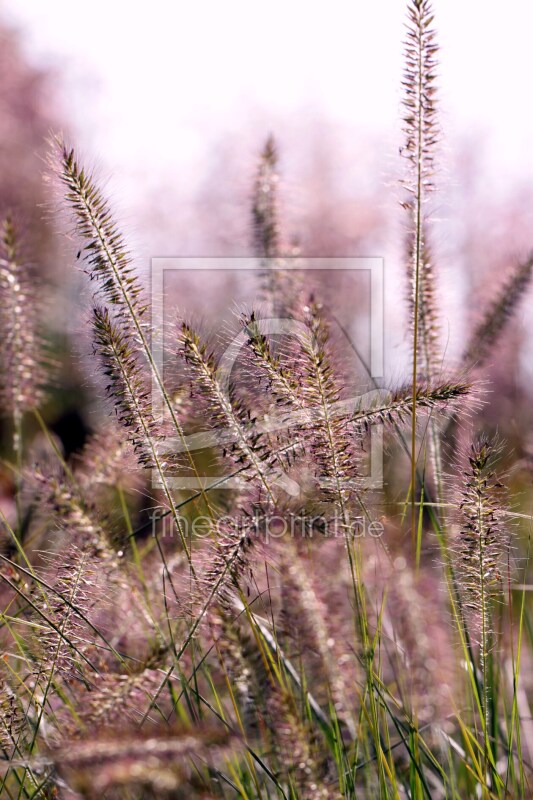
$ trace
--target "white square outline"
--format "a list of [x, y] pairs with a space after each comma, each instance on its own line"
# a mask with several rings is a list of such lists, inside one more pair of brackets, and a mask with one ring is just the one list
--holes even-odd
[[[163, 374], [164, 342], [162, 337], [154, 334], [158, 331], [163, 331], [164, 272], [169, 270], [178, 271], [246, 270], [265, 271], [265, 260], [252, 257], [151, 257], [151, 328], [152, 332], [151, 352], [153, 361], [161, 378]], [[370, 271], [370, 378], [383, 378], [384, 368], [384, 259], [380, 257], [325, 257], [305, 259], [305, 265], [297, 266], [298, 270]], [[370, 489], [383, 488], [383, 425], [375, 422], [372, 426], [370, 453], [370, 475], [362, 478], [364, 487]], [[172, 489], [193, 490], [206, 489], [222, 481], [225, 488], [230, 488], [237, 484], [238, 479], [225, 478], [219, 475], [214, 477], [190, 478], [168, 478], [168, 484]], [[152, 412], [155, 418], [163, 413], [164, 403], [155, 375], [152, 380]], [[276, 259], [270, 259], [272, 269], [288, 269], [276, 265]], [[158, 486], [159, 482], [153, 473], [152, 478], [153, 485]], [[350, 262], [351, 266], [346, 266], [346, 262]]]

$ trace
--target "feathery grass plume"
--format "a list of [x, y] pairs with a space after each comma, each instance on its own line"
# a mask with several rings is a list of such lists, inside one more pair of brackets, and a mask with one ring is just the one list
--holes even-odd
[[[440, 136], [435, 99], [436, 57], [438, 50], [435, 31], [432, 27], [434, 18], [430, 0], [409, 0], [408, 13], [407, 36], [404, 49], [405, 61], [403, 82], [404, 96], [404, 124], [405, 142], [401, 152], [409, 160], [411, 171], [404, 184], [415, 200], [410, 209], [418, 217], [427, 194], [433, 187], [433, 177], [435, 165], [435, 148]], [[416, 225], [413, 231], [418, 232]]]
[[488, 306], [479, 322], [474, 329], [462, 357], [462, 362], [466, 366], [482, 367], [497, 344], [507, 323], [515, 311], [531, 280], [533, 269], [533, 254], [528, 259], [516, 266], [509, 274]]
[[[285, 486], [289, 488], [292, 481], [287, 472], [298, 457], [304, 454], [303, 439], [301, 435], [310, 423], [311, 416], [300, 393], [300, 377], [295, 366], [297, 362], [297, 343], [291, 342], [285, 349], [274, 352], [271, 340], [261, 332], [260, 319], [253, 310], [250, 314], [243, 314], [240, 319], [248, 346], [245, 355], [245, 363], [253, 378], [266, 383], [265, 403], [263, 419], [267, 422], [269, 442], [281, 472], [286, 474]], [[261, 408], [256, 398], [255, 403]]]
[[[77, 702], [77, 714], [79, 720], [73, 719], [68, 730], [68, 735], [77, 738], [83, 735], [83, 729], [89, 730], [95, 727], [101, 729], [107, 726], [112, 726], [119, 716], [123, 721], [130, 720], [132, 724], [141, 720], [150, 705], [152, 697], [160, 682], [160, 674], [156, 669], [146, 668], [137, 674], [103, 673], [91, 677], [91, 692], [84, 692]], [[78, 724], [80, 719], [83, 727]]]
[[20, 435], [20, 421], [25, 411], [38, 407], [41, 402], [44, 379], [42, 344], [38, 335], [36, 322], [37, 310], [35, 281], [21, 255], [17, 233], [12, 221], [9, 217], [3, 222], [0, 243], [0, 320], [2, 344], [0, 355], [0, 364], [2, 371], [2, 382], [0, 386], [0, 396], [5, 412], [11, 415], [14, 421], [15, 437]]
[[257, 735], [256, 692], [254, 688], [257, 677], [257, 671], [251, 662], [251, 655], [258, 646], [251, 636], [246, 635], [227, 596], [223, 596], [213, 603], [208, 615], [209, 631], [216, 650], [220, 666], [227, 678], [230, 691], [237, 704], [238, 711], [239, 727], [246, 738]]
[[236, 509], [233, 518], [224, 517], [216, 521], [216, 538], [212, 548], [208, 550], [207, 567], [200, 579], [200, 592], [199, 601], [203, 602], [207, 596], [223, 598], [229, 586], [239, 586], [241, 578], [249, 564], [249, 556], [258, 535], [258, 520], [254, 515], [247, 513], [245, 508]]
[[113, 544], [109, 534], [97, 519], [96, 512], [83, 498], [75, 486], [43, 474], [36, 470], [34, 474], [41, 498], [51, 511], [55, 520], [59, 520], [64, 537], [59, 553], [45, 557], [53, 566], [51, 577], [47, 582], [53, 590], [49, 598], [43, 592], [36, 595], [35, 604], [37, 612], [42, 609], [44, 623], [53, 622], [39, 636], [39, 645], [43, 651], [43, 663], [68, 679], [85, 671], [85, 662], [80, 656], [87, 653], [98, 636], [90, 619], [109, 611], [113, 594], [128, 587], [120, 556]]
[[296, 656], [306, 670], [306, 682], [311, 686], [318, 686], [326, 692], [323, 701], [326, 705], [332, 703], [339, 722], [347, 726], [352, 737], [356, 734], [351, 715], [355, 708], [354, 697], [349, 700], [348, 681], [353, 677], [347, 668], [339, 666], [344, 656], [339, 650], [339, 644], [334, 637], [334, 622], [330, 610], [317, 593], [309, 572], [309, 567], [291, 542], [284, 542], [281, 551], [280, 567], [283, 578], [281, 589], [281, 629], [292, 641], [296, 649]]
[[280, 248], [277, 199], [277, 187], [279, 180], [277, 172], [277, 150], [274, 138], [270, 135], [267, 139], [260, 157], [255, 181], [253, 189], [252, 208], [253, 240], [254, 252], [257, 257], [266, 259], [278, 257]]
[[3, 667], [0, 679], [0, 749], [4, 759], [10, 759], [24, 754], [28, 742], [31, 737], [31, 729], [29, 721], [24, 711], [21, 699], [9, 676]]
[[138, 353], [131, 347], [131, 339], [124, 330], [120, 320], [113, 319], [106, 307], [93, 306], [93, 325], [95, 350], [102, 359], [104, 372], [109, 381], [107, 392], [114, 401], [119, 420], [130, 432], [130, 437], [141, 462], [152, 467], [156, 472], [174, 520], [184, 550], [192, 569], [192, 561], [180, 518], [177, 512], [167, 479], [167, 463], [161, 459], [158, 449], [161, 438], [160, 430], [152, 415], [150, 405], [151, 397], [138, 362]]
[[101, 559], [109, 563], [110, 567], [118, 567], [118, 558], [108, 532], [97, 519], [97, 513], [80, 493], [81, 489], [74, 486], [51, 475], [45, 475], [38, 468], [33, 471], [33, 478], [39, 487], [40, 496], [73, 543], [79, 547], [84, 548], [88, 546], [92, 547]]
[[138, 361], [138, 353], [132, 348], [130, 339], [125, 332], [119, 320], [113, 318], [106, 307], [93, 306], [93, 316], [94, 350], [101, 358], [105, 377], [109, 380], [106, 390], [108, 395], [114, 400], [118, 418], [127, 430], [141, 462], [162, 471], [162, 465], [158, 456], [158, 445], [161, 435], [151, 412], [151, 395]]
[[295, 367], [294, 359], [290, 360], [290, 355], [282, 359], [281, 355], [274, 352], [269, 338], [261, 332], [260, 319], [253, 310], [252, 313], [241, 315], [241, 324], [247, 337], [247, 343], [252, 355], [251, 366], [257, 369], [261, 375], [266, 378], [268, 389], [279, 407], [288, 406], [305, 412], [306, 404], [301, 392], [301, 377]]
[[257, 426], [255, 416], [234, 393], [231, 386], [227, 392], [220, 379], [215, 357], [201, 341], [199, 336], [187, 323], [183, 322], [179, 331], [179, 355], [184, 359], [190, 370], [194, 381], [193, 389], [206, 400], [214, 422], [218, 422], [225, 427], [229, 442], [224, 448], [238, 467], [243, 469], [243, 475], [253, 481], [264, 497], [268, 504], [275, 505], [275, 496], [273, 486], [273, 475], [275, 464], [275, 459]]
[[331, 796], [328, 789], [324, 784], [316, 756], [313, 735], [309, 721], [302, 719], [298, 712], [296, 698], [282, 682], [272, 676], [266, 692], [266, 720], [272, 740], [273, 752], [284, 780], [288, 783], [296, 797], [306, 800], [327, 800]]
[[222, 730], [205, 728], [191, 729], [166, 726], [146, 726], [140, 729], [123, 725], [93, 731], [85, 738], [50, 751], [56, 770], [67, 786], [89, 800], [99, 800], [104, 792], [106, 797], [115, 797], [113, 790], [128, 790], [129, 797], [157, 798], [166, 796], [181, 800], [201, 799], [210, 786], [209, 773], [212, 766], [221, 766], [237, 747], [237, 741]]
[[[413, 403], [412, 387], [408, 385], [384, 393], [380, 392], [361, 408], [357, 408], [350, 416], [350, 420], [367, 429], [378, 423], [388, 425], [399, 425], [408, 421], [412, 415]], [[417, 408], [429, 414], [445, 413], [459, 406], [465, 411], [465, 401], [475, 407], [475, 387], [466, 380], [450, 377], [450, 379], [431, 384], [419, 381], [416, 391], [415, 403]]]
[[329, 352], [329, 330], [320, 305], [312, 296], [304, 309], [304, 320], [309, 334], [301, 338], [302, 357], [302, 370], [301, 393], [308, 408], [315, 414], [313, 429], [309, 444], [316, 460], [324, 496], [333, 502], [340, 514], [341, 525], [347, 535], [350, 528], [350, 506], [355, 496], [360, 500], [362, 490], [359, 471], [361, 456], [362, 430], [340, 415], [336, 415], [334, 409], [341, 396], [340, 384], [334, 373]]
[[491, 602], [501, 591], [501, 578], [500, 574], [501, 560], [510, 545], [509, 534], [505, 529], [504, 521], [507, 509], [505, 488], [495, 472], [494, 462], [498, 454], [498, 446], [483, 437], [472, 444], [468, 459], [469, 467], [463, 471], [463, 484], [460, 489], [460, 531], [456, 544], [456, 553], [460, 570], [462, 590], [467, 608], [480, 617], [480, 624], [490, 630], [487, 621]]
[[[409, 243], [409, 278], [411, 286], [411, 297], [413, 352], [412, 384], [413, 398], [411, 445], [411, 506], [413, 541], [416, 537], [415, 496], [416, 474], [416, 390], [419, 372], [429, 379], [434, 376], [435, 365], [439, 360], [437, 345], [437, 312], [435, 305], [434, 271], [427, 241], [426, 205], [430, 194], [434, 187], [435, 150], [439, 135], [436, 105], [436, 57], [438, 49], [433, 25], [433, 14], [430, 0], [409, 0], [407, 37], [405, 43], [405, 65], [403, 83], [404, 127], [405, 141], [401, 151], [408, 163], [408, 173], [403, 183], [409, 196], [404, 205], [410, 214]], [[434, 424], [430, 423], [430, 440], [435, 476], [440, 496], [441, 468], [440, 439]]]
[[427, 222], [424, 211], [429, 195], [434, 190], [435, 147], [440, 136], [437, 117], [435, 80], [437, 45], [432, 27], [433, 15], [431, 4], [428, 0], [410, 0], [408, 11], [408, 28], [405, 46], [405, 66], [403, 83], [404, 127], [405, 141], [401, 152], [408, 161], [409, 168], [403, 184], [409, 194], [405, 206], [411, 217], [408, 239], [408, 252], [411, 322], [418, 335], [414, 345], [415, 351], [413, 355], [426, 379], [433, 378], [434, 362], [439, 360], [438, 346], [438, 315], [436, 305], [436, 289], [434, 268], [428, 241]]
[[281, 282], [282, 275], [278, 267], [278, 259], [281, 254], [279, 225], [278, 220], [277, 188], [279, 180], [277, 172], [277, 148], [273, 137], [269, 136], [260, 155], [252, 196], [252, 217], [253, 251], [261, 266], [260, 278], [261, 282], [261, 294], [270, 307], [273, 314], [277, 315], [282, 301]]
[[[437, 283], [431, 251], [428, 241], [428, 224], [423, 220], [421, 236], [422, 240], [420, 251], [420, 265], [418, 279], [418, 291], [416, 296], [416, 276], [412, 268], [416, 250], [414, 231], [409, 232], [408, 260], [410, 275], [410, 283], [409, 302], [411, 329], [414, 336], [415, 306], [418, 319], [417, 342], [417, 370], [420, 377], [429, 382], [436, 380], [439, 372], [441, 357], [439, 344], [440, 336], [440, 326], [437, 309]], [[418, 304], [415, 303], [418, 295]]]
[[37, 595], [35, 603], [37, 609], [42, 608], [43, 618], [37, 613], [37, 622], [44, 620], [47, 627], [40, 631], [36, 645], [41, 654], [40, 667], [44, 673], [47, 682], [59, 674], [68, 681], [76, 678], [85, 679], [89, 660], [85, 657], [97, 635], [85, 621], [95, 607], [101, 612], [102, 592], [108, 591], [106, 580], [106, 571], [100, 561], [97, 546], [86, 544], [83, 548], [71, 543], [67, 543], [66, 550], [58, 560], [54, 575], [49, 583], [54, 591], [47, 600], [41, 595]]
[[472, 444], [468, 457], [468, 466], [463, 472], [463, 483], [459, 491], [459, 531], [454, 547], [454, 552], [465, 615], [465, 622], [468, 626], [471, 639], [479, 645], [479, 667], [482, 679], [483, 698], [482, 705], [486, 760], [491, 752], [490, 736], [492, 729], [491, 725], [490, 664], [495, 634], [493, 615], [495, 600], [503, 600], [503, 588], [500, 570], [503, 566], [503, 558], [510, 548], [510, 537], [508, 526], [506, 491], [495, 470], [494, 463], [498, 453], [498, 445], [483, 437]]
[[[62, 141], [56, 139], [53, 144], [59, 167], [52, 163], [53, 169], [59, 173], [59, 178], [66, 191], [65, 200], [74, 215], [77, 233], [84, 244], [81, 251], [88, 266], [90, 278], [97, 282], [101, 297], [115, 308], [117, 324], [121, 326], [123, 339], [133, 358], [141, 357], [146, 361], [154, 386], [160, 394], [171, 425], [179, 438], [194, 474], [198, 478], [195, 462], [187, 447], [183, 431], [174, 406], [153, 356], [149, 341], [150, 334], [155, 337], [159, 332], [150, 330], [147, 314], [148, 305], [138, 277], [133, 270], [131, 257], [120, 232], [114, 221], [109, 205], [92, 176], [79, 165], [73, 149], [69, 150]], [[178, 528], [180, 523], [170, 494], [167, 498]], [[202, 489], [202, 496], [208, 509], [209, 503]]]
[[[83, 488], [51, 476], [46, 476], [36, 470], [33, 477], [38, 483], [41, 500], [50, 510], [54, 523], [59, 520], [62, 538], [59, 552], [45, 556], [45, 561], [50, 561], [54, 566], [51, 582], [52, 587], [55, 591], [53, 598], [45, 601], [46, 608], [53, 608], [55, 626], [63, 631], [69, 644], [61, 643], [70, 652], [74, 643], [84, 654], [97, 635], [91, 624], [98, 616], [106, 618], [118, 601], [121, 592], [126, 592], [131, 605], [134, 590], [128, 575], [122, 551], [92, 505], [83, 498]], [[70, 585], [74, 575], [78, 575], [75, 601], [70, 598]], [[52, 650], [59, 632], [52, 628], [48, 637], [52, 642]], [[64, 623], [62, 615], [68, 616], [71, 620]], [[40, 607], [41, 597], [35, 603]], [[83, 614], [84, 619], [78, 614], [77, 609]]]
[[270, 313], [275, 317], [286, 314], [292, 307], [301, 288], [301, 276], [296, 275], [292, 268], [295, 257], [299, 255], [298, 247], [284, 248], [281, 239], [279, 219], [278, 196], [279, 176], [277, 170], [278, 156], [276, 142], [270, 134], [260, 155], [252, 193], [252, 232], [253, 252], [261, 267], [260, 274], [260, 283], [261, 297], [265, 300]]
[[321, 306], [311, 297], [303, 312], [307, 332], [300, 340], [302, 358], [299, 367], [301, 371], [301, 394], [307, 407], [313, 416], [313, 426], [308, 445], [316, 462], [317, 476], [324, 499], [331, 501], [339, 514], [343, 534], [348, 535], [351, 527], [351, 503], [356, 498], [361, 502], [361, 484], [359, 471], [361, 458], [362, 429], [334, 412], [341, 397], [341, 387], [333, 369], [330, 352], [329, 327], [323, 315]]
[[[28, 758], [34, 733], [34, 717], [25, 695], [26, 685], [10, 666], [2, 664], [0, 679], [0, 761], [2, 767], [0, 771], [0, 794], [9, 797], [15, 796], [9, 792], [20, 793], [20, 797], [38, 796], [39, 789], [42, 785], [42, 767], [38, 765], [28, 766], [32, 763]], [[27, 770], [22, 778], [18, 768], [24, 764]], [[3, 659], [7, 662], [5, 654]]]
[[148, 307], [138, 278], [133, 271], [131, 256], [113, 218], [108, 204], [92, 177], [78, 162], [73, 149], [69, 150], [61, 140], [55, 140], [53, 144], [59, 163], [59, 177], [66, 190], [65, 200], [74, 213], [76, 224], [76, 231], [84, 244], [82, 254], [89, 267], [90, 278], [99, 281], [99, 289], [108, 302], [116, 306], [131, 323], [139, 335], [143, 337], [142, 328]]
[[116, 486], [124, 486], [135, 485], [139, 482], [135, 472], [136, 460], [132, 451], [131, 442], [123, 435], [119, 426], [111, 424], [94, 433], [84, 448], [76, 474], [77, 479], [84, 489], [94, 488], [99, 485]]

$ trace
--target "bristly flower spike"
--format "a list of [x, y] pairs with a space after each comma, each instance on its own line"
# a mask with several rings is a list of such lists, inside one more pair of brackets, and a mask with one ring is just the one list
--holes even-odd
[[[124, 340], [133, 356], [143, 358], [149, 370], [154, 389], [161, 396], [162, 404], [170, 422], [180, 440], [194, 474], [198, 478], [197, 467], [187, 446], [184, 434], [173, 403], [152, 353], [149, 337], [160, 333], [151, 329], [147, 317], [148, 304], [140, 281], [133, 271], [132, 259], [113, 217], [109, 204], [91, 175], [77, 161], [74, 150], [67, 148], [63, 141], [57, 139], [53, 144], [58, 165], [52, 164], [65, 190], [65, 199], [75, 219], [76, 231], [83, 243], [82, 253], [89, 268], [90, 277], [97, 282], [100, 298], [112, 306]], [[178, 519], [174, 509], [173, 501], [169, 498], [176, 524]], [[209, 510], [209, 502], [202, 488], [202, 496]]]
[[497, 451], [494, 443], [483, 437], [472, 444], [468, 459], [468, 467], [464, 472], [462, 486], [460, 490], [460, 530], [455, 547], [458, 575], [460, 582], [465, 622], [468, 627], [470, 635], [479, 644], [479, 665], [482, 681], [482, 705], [486, 763], [491, 758], [490, 753], [492, 746], [490, 741], [491, 719], [491, 663], [495, 632], [493, 621], [493, 610], [495, 601], [503, 597], [500, 571], [504, 555], [509, 549], [510, 543], [504, 520], [508, 518], [504, 488], [493, 467]]
[[277, 172], [277, 152], [275, 142], [272, 136], [269, 136], [260, 157], [253, 189], [252, 208], [253, 241], [254, 253], [257, 257], [266, 259], [278, 257], [279, 253], [279, 233], [277, 199], [277, 187], [279, 180]]
[[462, 360], [465, 367], [474, 366], [478, 368], [484, 365], [498, 342], [507, 323], [515, 311], [530, 282], [533, 271], [533, 253], [524, 261], [518, 264], [509, 274], [487, 308], [484, 314], [476, 326], [464, 352]]
[[27, 265], [21, 258], [17, 232], [10, 217], [3, 222], [1, 239], [0, 266], [0, 320], [2, 340], [1, 361], [3, 380], [0, 390], [1, 399], [5, 410], [18, 422], [25, 411], [38, 407], [42, 399], [42, 388], [44, 377], [42, 349], [36, 325], [36, 306], [35, 287]]
[[[404, 127], [405, 138], [402, 153], [409, 163], [404, 185], [409, 197], [404, 204], [411, 217], [408, 235], [409, 251], [408, 255], [413, 346], [412, 351], [413, 364], [412, 373], [413, 407], [411, 437], [411, 507], [413, 543], [416, 539], [416, 395], [419, 372], [427, 381], [434, 378], [440, 362], [434, 269], [428, 245], [427, 216], [426, 208], [429, 197], [434, 188], [435, 151], [439, 136], [436, 100], [436, 58], [438, 50], [433, 23], [433, 14], [430, 0], [410, 0], [408, 8], [408, 24], [405, 45], [405, 67], [403, 83]], [[435, 423], [430, 421], [430, 445], [439, 502], [442, 498], [440, 438]]]

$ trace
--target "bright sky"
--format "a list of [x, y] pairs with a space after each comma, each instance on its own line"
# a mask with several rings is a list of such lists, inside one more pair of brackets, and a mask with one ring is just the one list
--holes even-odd
[[[367, 132], [391, 133], [398, 126], [404, 3], [399, 0], [269, 0], [268, 4], [251, 0], [192, 0], [137, 2], [133, 0], [94, 0], [82, 4], [69, 0], [3, 0], [7, 18], [22, 29], [31, 58], [55, 66], [66, 108], [79, 144], [118, 176], [131, 180], [140, 168], [154, 174], [174, 172], [188, 180], [211, 146], [222, 135], [239, 132], [251, 117], [265, 119], [265, 130], [270, 129], [269, 120], [320, 111], [328, 118]], [[449, 134], [486, 135], [489, 164], [504, 181], [513, 176], [533, 175], [533, 113], [531, 104], [533, 3], [522, 0], [507, 0], [506, 5], [482, 0], [434, 0], [441, 52], [442, 105]]]

